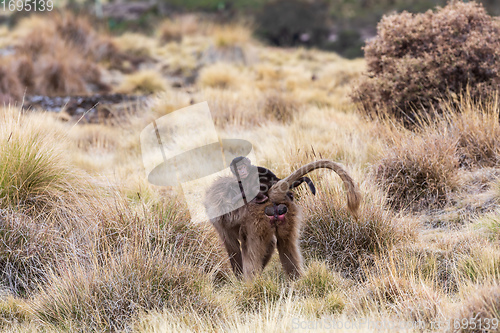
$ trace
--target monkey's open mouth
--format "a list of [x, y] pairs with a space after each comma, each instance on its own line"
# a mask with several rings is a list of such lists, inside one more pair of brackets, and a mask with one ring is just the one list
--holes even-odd
[[276, 223], [279, 225], [285, 223], [285, 214], [287, 213], [288, 209], [286, 205], [282, 204], [278, 205], [275, 205], [266, 207], [265, 209], [265, 213], [266, 215], [269, 219], [270, 224], [273, 225]]

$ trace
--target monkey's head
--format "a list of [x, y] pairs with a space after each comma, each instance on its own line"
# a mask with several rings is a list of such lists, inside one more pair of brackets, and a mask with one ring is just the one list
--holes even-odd
[[250, 160], [248, 158], [240, 156], [233, 159], [230, 165], [231, 172], [236, 176], [239, 176], [240, 179], [244, 179], [248, 177], [250, 170], [249, 170], [252, 165]]

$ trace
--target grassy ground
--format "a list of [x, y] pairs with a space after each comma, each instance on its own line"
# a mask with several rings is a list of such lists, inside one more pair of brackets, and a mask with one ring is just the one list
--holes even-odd
[[[405, 324], [405, 330], [414, 332], [416, 324], [444, 332], [451, 319], [500, 319], [500, 242], [500, 130], [497, 99], [475, 103], [464, 97], [459, 100], [463, 112], [457, 115], [452, 109], [412, 132], [390, 121], [370, 121], [357, 112], [348, 95], [365, 68], [364, 60], [345, 60], [335, 54], [303, 49], [274, 49], [255, 42], [244, 28], [223, 28], [184, 17], [179, 23], [165, 22], [154, 37], [126, 35], [117, 38], [92, 36], [78, 68], [65, 56], [58, 62], [75, 85], [62, 88], [65, 94], [89, 84], [80, 72], [96, 62], [102, 75], [91, 79], [106, 83], [115, 91], [130, 93], [152, 93], [149, 106], [103, 124], [63, 122], [64, 116], [46, 112], [21, 112], [17, 105], [0, 108], [0, 287], [0, 324], [3, 332], [62, 331], [206, 332], [210, 331], [287, 332], [297, 329], [322, 331], [354, 324], [357, 331], [374, 331], [385, 323]], [[357, 221], [348, 213], [340, 179], [328, 173], [311, 174], [319, 192], [315, 196], [300, 190], [299, 201], [304, 210], [302, 246], [306, 264], [305, 274], [295, 282], [285, 278], [276, 255], [259, 279], [247, 284], [233, 278], [225, 253], [209, 223], [192, 224], [180, 189], [151, 186], [144, 177], [139, 138], [140, 131], [152, 120], [189, 104], [207, 100], [220, 137], [251, 140], [259, 163], [282, 177], [306, 162], [326, 157], [344, 164], [362, 189], [363, 201]], [[54, 45], [74, 53], [77, 46], [62, 40], [49, 42], [50, 23], [38, 43], [27, 37], [40, 23], [34, 19], [0, 35], [0, 45]], [[44, 59], [24, 50], [24, 61], [48, 67]], [[95, 54], [95, 45], [113, 45], [113, 53], [102, 57]], [[16, 66], [4, 66], [11, 78], [17, 78]], [[44, 86], [44, 76], [39, 76], [31, 89]], [[194, 84], [178, 83], [188, 77]], [[8, 58], [12, 65], [20, 59]]]

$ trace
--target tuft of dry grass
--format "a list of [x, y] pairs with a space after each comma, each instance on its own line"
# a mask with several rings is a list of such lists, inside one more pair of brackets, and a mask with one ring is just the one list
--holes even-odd
[[272, 91], [266, 95], [263, 107], [264, 114], [268, 117], [276, 120], [283, 123], [290, 123], [295, 115], [300, 110], [301, 106], [300, 102], [295, 99], [292, 94], [287, 94], [276, 91]]
[[459, 159], [456, 153], [456, 140], [444, 133], [433, 132], [414, 135], [410, 133], [405, 136], [395, 135], [391, 138], [391, 143], [381, 159], [373, 168], [374, 176], [382, 190], [386, 191], [388, 195], [388, 202], [394, 209], [402, 209], [419, 210], [442, 207], [448, 202], [450, 192], [458, 186], [455, 175], [459, 165]]
[[[500, 325], [499, 319], [500, 317], [500, 289], [497, 283], [495, 282], [490, 284], [473, 286], [467, 289], [467, 298], [462, 305], [460, 310], [451, 317], [456, 320], [452, 323], [459, 326], [457, 332], [479, 332], [491, 330], [492, 331], [496, 331]], [[481, 328], [487, 327], [486, 330], [477, 328], [477, 321], [482, 323]]]
[[359, 298], [357, 307], [360, 313], [386, 312], [392, 315], [400, 316], [406, 320], [417, 323], [423, 327], [430, 327], [431, 323], [444, 319], [443, 313], [442, 296], [435, 292], [432, 287], [421, 282], [409, 280], [402, 277], [387, 275], [389, 276], [378, 278], [372, 278], [366, 291], [365, 295]]
[[379, 194], [373, 189], [363, 191], [363, 200], [357, 218], [353, 217], [346, 207], [344, 191], [338, 181], [328, 185], [324, 179], [320, 184], [316, 183], [317, 192], [315, 197], [309, 196], [304, 197], [305, 221], [301, 239], [301, 245], [307, 258], [322, 259], [347, 276], [358, 276], [362, 273], [361, 269], [363, 265], [368, 264], [373, 260], [373, 255], [390, 249], [393, 245], [411, 240], [415, 237], [416, 228], [415, 221], [399, 219], [391, 213], [383, 208], [383, 196]]
[[141, 310], [182, 309], [212, 318], [224, 315], [225, 304], [219, 301], [213, 289], [210, 279], [197, 268], [185, 262], [177, 262], [167, 253], [162, 253], [161, 249], [143, 252], [138, 249], [133, 249], [120, 255], [105, 259], [102, 264], [95, 264], [89, 267], [81, 265], [67, 268], [57, 276], [53, 276], [47, 287], [37, 296], [32, 305], [35, 316], [43, 322], [69, 327], [73, 330], [106, 330], [119, 331], [127, 328], [131, 321]]
[[214, 28], [213, 35], [214, 43], [216, 47], [221, 48], [229, 47], [240, 46], [246, 45], [251, 42], [252, 32], [250, 28], [241, 24], [236, 24], [234, 25], [229, 25], [217, 26]]
[[[23, 89], [29, 94], [55, 95], [64, 94], [79, 94], [98, 91], [102, 92], [108, 91], [109, 87], [103, 80], [100, 66], [96, 64], [101, 61], [112, 61], [118, 56], [116, 48], [109, 38], [96, 32], [87, 18], [81, 16], [77, 17], [69, 12], [55, 12], [50, 14], [50, 21], [33, 16], [22, 20], [16, 28], [15, 33], [17, 37], [15, 45], [16, 57], [4, 59], [16, 70]], [[16, 94], [16, 89], [11, 90]]]
[[115, 42], [117, 48], [123, 52], [137, 57], [141, 57], [150, 58], [153, 56], [155, 48], [157, 47], [157, 42], [153, 39], [147, 37], [141, 34], [127, 32], [122, 35], [114, 39], [114, 44]]
[[5, 208], [11, 207], [26, 212], [31, 212], [36, 216], [44, 213], [48, 214], [59, 206], [61, 196], [70, 197], [74, 193], [78, 193], [82, 184], [78, 177], [80, 173], [76, 170], [72, 170], [71, 166], [63, 156], [65, 135], [53, 120], [46, 118], [44, 123], [43, 117], [23, 117], [16, 107], [0, 109], [0, 118], [3, 124], [0, 130], [0, 138], [5, 144], [0, 147], [0, 207]]
[[152, 94], [165, 91], [167, 90], [167, 85], [161, 74], [154, 70], [143, 70], [126, 76], [124, 80], [120, 86], [116, 88], [116, 91], [120, 93], [130, 94], [134, 93], [137, 94]]
[[483, 234], [491, 241], [500, 241], [500, 210], [487, 214], [476, 219], [471, 226], [474, 230], [478, 230], [479, 232]]
[[38, 289], [40, 283], [45, 283], [48, 275], [52, 271], [61, 263], [71, 259], [80, 259], [88, 255], [90, 237], [92, 232], [82, 232], [82, 230], [95, 228], [98, 214], [91, 203], [98, 193], [91, 179], [77, 169], [73, 169], [63, 153], [69, 147], [65, 134], [52, 118], [41, 115], [23, 116], [17, 108], [0, 109], [0, 118], [3, 125], [0, 129], [0, 140], [5, 143], [0, 149], [0, 212], [2, 223], [2, 258], [1, 262], [2, 274], [1, 283], [13, 293], [21, 295], [29, 295]]
[[216, 63], [216, 64], [204, 67], [200, 73], [199, 80], [199, 84], [203, 87], [208, 87], [222, 89], [227, 89], [234, 88], [238, 86], [240, 82], [240, 78], [242, 75], [234, 66], [221, 63]]
[[[460, 157], [460, 165], [465, 168], [490, 167], [500, 166], [500, 143], [498, 139], [500, 136], [500, 124], [497, 119], [500, 119], [500, 103], [498, 94], [493, 94], [476, 102], [468, 92], [443, 103], [444, 113], [440, 121], [440, 127], [449, 128], [450, 135], [457, 138], [457, 152]], [[459, 105], [459, 110], [456, 112], [452, 104]]]
[[200, 24], [201, 18], [194, 15], [188, 15], [181, 15], [177, 16], [172, 19], [168, 19], [162, 22], [160, 26], [157, 31], [158, 31], [160, 41], [166, 43], [174, 41], [174, 42], [178, 42], [182, 41], [183, 37], [203, 33], [206, 28], [206, 24]]

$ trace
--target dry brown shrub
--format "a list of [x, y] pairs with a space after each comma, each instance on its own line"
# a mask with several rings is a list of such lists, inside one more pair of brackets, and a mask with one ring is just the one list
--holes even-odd
[[7, 104], [19, 101], [22, 97], [24, 92], [21, 83], [18, 78], [16, 74], [10, 66], [0, 65], [0, 105]]
[[378, 36], [366, 44], [365, 57], [367, 61], [368, 73], [353, 95], [354, 101], [359, 103], [362, 110], [370, 114], [387, 113], [409, 124], [415, 121], [417, 114], [438, 106], [439, 100], [447, 95], [449, 91], [459, 94], [469, 85], [472, 98], [478, 99], [498, 89], [500, 81], [499, 65], [500, 61], [500, 28], [499, 21], [488, 15], [482, 6], [474, 2], [464, 3], [460, 1], [453, 1], [443, 8], [421, 14], [413, 14], [406, 12], [383, 17], [378, 26]]
[[108, 91], [109, 87], [102, 80], [98, 62], [104, 60], [109, 61], [118, 56], [116, 49], [110, 39], [97, 33], [87, 18], [74, 15], [68, 12], [57, 12], [44, 19], [33, 17], [26, 19], [19, 24], [19, 39], [16, 45], [16, 58], [10, 59], [9, 63], [17, 70], [17, 74], [28, 94], [58, 95], [65, 94], [79, 94], [97, 91]]

